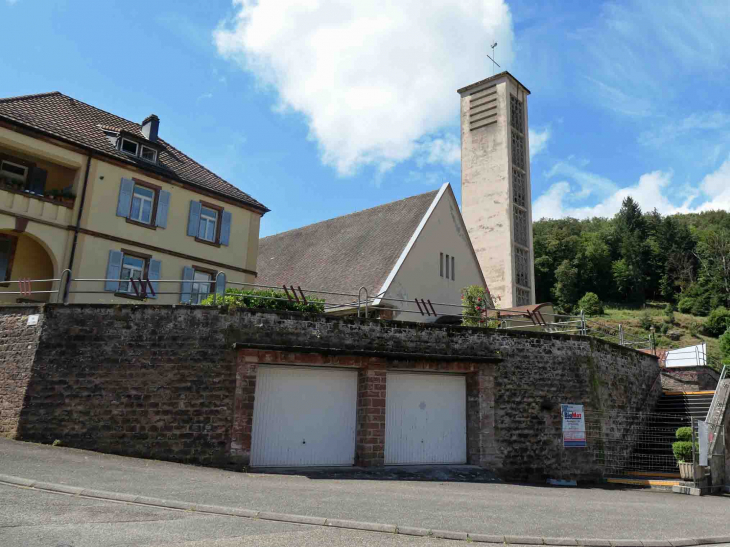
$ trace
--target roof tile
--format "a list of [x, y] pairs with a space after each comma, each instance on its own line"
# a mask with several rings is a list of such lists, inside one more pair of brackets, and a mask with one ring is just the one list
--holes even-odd
[[133, 158], [114, 147], [104, 133], [103, 128], [129, 132], [139, 136], [144, 141], [140, 124], [125, 119], [74, 99], [59, 92], [47, 93], [0, 99], [0, 118], [29, 127], [116, 158], [127, 163], [134, 163], [140, 168], [183, 181], [220, 194], [265, 212], [269, 210], [264, 205], [195, 161], [162, 139], [155, 141], [161, 148], [157, 164], [151, 164], [139, 158]]
[[[367, 288], [369, 296], [373, 297], [382, 287], [413, 234], [436, 197], [438, 190], [415, 196], [339, 217], [261, 239], [259, 244], [257, 284], [276, 286], [288, 285], [300, 286], [304, 289], [344, 293], [355, 296], [362, 285]], [[341, 297], [326, 295], [327, 303], [343, 304], [354, 301], [352, 297]]]

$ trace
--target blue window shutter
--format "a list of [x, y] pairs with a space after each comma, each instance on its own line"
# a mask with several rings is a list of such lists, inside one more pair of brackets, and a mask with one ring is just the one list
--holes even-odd
[[229, 245], [230, 233], [232, 218], [232, 214], [228, 211], [223, 210], [222, 214], [221, 227], [220, 239], [220, 243], [227, 246]]
[[130, 213], [134, 184], [133, 180], [122, 178], [121, 181], [116, 215], [122, 217], [128, 218]]
[[167, 227], [167, 219], [169, 210], [170, 200], [171, 195], [169, 191], [160, 190], [158, 198], [158, 202], [156, 218], [156, 224], [158, 227], [165, 228]]
[[219, 296], [225, 294], [226, 286], [226, 275], [221, 272], [215, 280], [216, 282], [216, 292]]
[[[123, 253], [119, 251], [110, 250], [109, 254], [109, 258], [106, 276], [106, 280], [120, 280], [121, 272], [123, 257]], [[104, 291], [116, 292], [119, 288], [119, 281], [106, 281]]]
[[0, 282], [7, 280], [7, 269], [9, 265], [10, 254], [12, 246], [12, 242], [9, 240], [0, 240]]
[[200, 221], [201, 203], [197, 201], [191, 201], [190, 205], [188, 225], [187, 234], [189, 236], [196, 237], [198, 234], [198, 230]]
[[194, 268], [185, 266], [183, 270], [183, 280], [181, 290], [181, 303], [190, 303], [191, 299], [192, 287], [192, 282], [194, 278]]
[[[155, 281], [161, 279], [161, 261], [152, 259], [151, 258], [149, 262], [148, 273], [148, 278], [151, 282], [154, 291], [156, 294], [159, 290], [159, 283]], [[152, 296], [151, 294], [147, 296], [150, 298], [157, 298], [157, 296]]]

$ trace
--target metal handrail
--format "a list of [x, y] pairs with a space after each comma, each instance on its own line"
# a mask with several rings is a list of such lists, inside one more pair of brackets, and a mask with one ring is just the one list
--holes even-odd
[[705, 421], [709, 422], [710, 419], [718, 403], [719, 395], [719, 387], [722, 382], [727, 378], [728, 374], [728, 366], [724, 365], [720, 375], [714, 395]]

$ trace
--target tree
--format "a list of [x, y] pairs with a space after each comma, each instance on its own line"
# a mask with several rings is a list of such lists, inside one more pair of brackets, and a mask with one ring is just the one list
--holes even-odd
[[556, 270], [555, 275], [557, 280], [552, 292], [556, 303], [564, 312], [570, 312], [578, 299], [578, 271], [569, 260], [564, 260]]
[[596, 294], [592, 292], [588, 292], [580, 299], [578, 303], [578, 307], [586, 314], [591, 315], [601, 315], [604, 313], [603, 304], [599, 298]]

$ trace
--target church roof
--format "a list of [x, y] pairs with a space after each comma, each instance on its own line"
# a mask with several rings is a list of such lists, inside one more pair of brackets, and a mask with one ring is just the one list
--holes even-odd
[[[369, 298], [376, 297], [416, 230], [440, 191], [433, 191], [267, 237], [260, 239], [257, 269], [258, 275], [256, 283], [279, 287], [283, 285], [356, 295], [361, 286], [367, 287]], [[346, 304], [352, 302], [353, 297], [326, 295], [327, 303]]]

